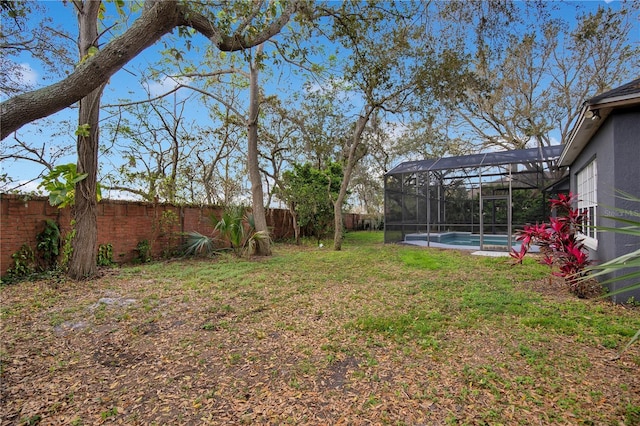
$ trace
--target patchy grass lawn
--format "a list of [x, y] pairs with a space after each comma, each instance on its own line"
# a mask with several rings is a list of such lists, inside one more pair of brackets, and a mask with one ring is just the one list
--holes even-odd
[[276, 245], [272, 258], [247, 261], [224, 256], [208, 261], [179, 261], [109, 270], [97, 281], [82, 283], [27, 282], [2, 288], [1, 424], [60, 424], [83, 425], [106, 424], [351, 424], [431, 425], [448, 424], [501, 424], [640, 425], [640, 345], [635, 344], [618, 359], [618, 352], [640, 326], [640, 311], [600, 301], [574, 299], [549, 277], [548, 269], [531, 261], [515, 268], [507, 258], [482, 258], [460, 252], [381, 244], [382, 233], [348, 233], [342, 252], [311, 246]]

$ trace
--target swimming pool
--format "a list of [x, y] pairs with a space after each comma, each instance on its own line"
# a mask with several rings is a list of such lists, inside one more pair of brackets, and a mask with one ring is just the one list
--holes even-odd
[[[441, 248], [452, 248], [476, 250], [480, 250], [480, 235], [466, 232], [448, 232], [444, 233], [417, 233], [405, 235], [404, 243]], [[500, 251], [510, 251], [508, 245], [508, 235], [483, 234], [483, 244], [485, 250]], [[520, 251], [521, 244], [514, 236], [512, 239], [512, 247]], [[531, 251], [537, 251], [534, 246]]]

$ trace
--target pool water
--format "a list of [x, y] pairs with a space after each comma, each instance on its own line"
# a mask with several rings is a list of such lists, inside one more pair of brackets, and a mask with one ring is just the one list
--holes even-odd
[[[458, 245], [480, 245], [480, 235], [474, 235], [466, 236], [462, 235], [458, 236], [443, 238], [438, 241], [445, 244]], [[508, 245], [508, 240], [506, 235], [485, 235], [483, 238], [483, 243], [486, 245]]]
[[[428, 241], [433, 247], [445, 247], [450, 246], [453, 248], [465, 248], [478, 249], [480, 246], [480, 235], [462, 232], [448, 232], [444, 233], [432, 233], [428, 235], [425, 233], [407, 234], [404, 242], [421, 245], [426, 245]], [[506, 250], [508, 243], [508, 235], [495, 235], [491, 234], [483, 236], [483, 243], [485, 247], [498, 250]], [[521, 245], [513, 236], [512, 243], [514, 248], [519, 249]]]

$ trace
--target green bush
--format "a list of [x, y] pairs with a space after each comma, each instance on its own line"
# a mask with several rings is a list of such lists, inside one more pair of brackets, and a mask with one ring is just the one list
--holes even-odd
[[37, 235], [37, 244], [36, 248], [43, 262], [42, 269], [47, 270], [51, 270], [55, 268], [58, 255], [60, 254], [61, 234], [58, 226], [55, 221], [48, 219], [46, 221], [44, 230]]
[[12, 254], [13, 266], [7, 270], [7, 275], [10, 280], [14, 280], [26, 277], [34, 273], [35, 271], [35, 256], [33, 250], [29, 245], [24, 243], [18, 251]]
[[109, 244], [103, 244], [99, 245], [97, 259], [97, 266], [109, 266], [113, 264], [113, 251], [112, 244], [108, 243]]
[[141, 263], [146, 263], [150, 262], [152, 258], [151, 255], [151, 246], [148, 240], [145, 239], [138, 242], [135, 249], [138, 253], [137, 260]]

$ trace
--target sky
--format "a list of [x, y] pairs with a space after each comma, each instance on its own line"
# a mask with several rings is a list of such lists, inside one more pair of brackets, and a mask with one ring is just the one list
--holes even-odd
[[[73, 108], [62, 111], [47, 119], [39, 120], [20, 129], [17, 134], [19, 138], [36, 146], [48, 145], [53, 147], [67, 145], [75, 145], [74, 131], [77, 125], [77, 110]], [[117, 103], [120, 98], [141, 99], [146, 96], [140, 86], [139, 80], [140, 72], [160, 58], [160, 51], [163, 47], [162, 43], [158, 43], [145, 51], [112, 77], [105, 90], [102, 101], [103, 105]], [[37, 61], [25, 54], [17, 58], [12, 58], [23, 66], [23, 79], [35, 88], [47, 85], [53, 82], [48, 76], [48, 71]], [[74, 12], [69, 2], [47, 1], [43, 3], [53, 20], [75, 37], [77, 26]], [[42, 171], [42, 167], [27, 161], [4, 161], [0, 168], [0, 174], [7, 173], [20, 185], [31, 181]], [[265, 88], [267, 92], [280, 94], [284, 91], [301, 90], [302, 81], [292, 71], [285, 68], [281, 73], [272, 76]], [[171, 80], [159, 78], [148, 86], [152, 96], [168, 91], [174, 84]], [[614, 8], [617, 3], [610, 0], [593, 0], [582, 2], [588, 8], [594, 8], [605, 3]], [[74, 151], [58, 160], [59, 164], [76, 162]], [[34, 181], [19, 188], [24, 191], [35, 190], [39, 181]], [[208, 43], [203, 37], [197, 36], [193, 38], [193, 43]], [[191, 116], [196, 117], [200, 114], [206, 119], [202, 112], [196, 109], [191, 112]], [[9, 137], [1, 143], [5, 146], [12, 143]], [[65, 123], [60, 131], [58, 126], [51, 123]], [[638, 40], [640, 43], [640, 29], [638, 29]], [[177, 96], [187, 96], [187, 93], [182, 93]], [[106, 161], [103, 167], [109, 167]], [[16, 187], [15, 183], [8, 188]], [[7, 98], [3, 94], [2, 101]], [[107, 14], [114, 13], [112, 9]]]
[[[101, 105], [117, 104], [123, 99], [134, 101], [145, 99], [147, 95], [140, 82], [141, 73], [162, 58], [163, 43], [160, 41], [146, 50], [131, 61], [111, 78], [104, 91]], [[48, 118], [36, 121], [21, 128], [16, 135], [21, 139], [39, 147], [46, 143], [54, 150], [59, 146], [68, 145], [75, 145], [75, 130], [77, 126], [77, 108], [68, 108]], [[4, 161], [0, 166], [0, 174], [7, 173], [16, 181], [8, 189], [19, 187], [20, 191], [37, 191], [40, 180], [31, 181], [43, 171], [42, 166], [29, 161]], [[50, 84], [58, 80], [50, 77], [42, 64], [25, 53], [14, 60], [22, 66], [22, 80], [36, 89]], [[54, 1], [43, 1], [49, 16], [74, 38], [77, 37], [77, 26], [75, 14], [70, 2]], [[274, 77], [264, 88], [267, 93], [282, 94], [282, 90], [301, 90], [301, 82], [288, 67], [284, 67], [280, 74]], [[147, 83], [148, 90], [151, 97], [166, 93], [176, 87], [176, 80], [161, 76]], [[200, 108], [191, 108], [188, 118], [207, 120], [207, 114]], [[75, 152], [70, 153], [58, 159], [57, 164], [73, 163], [76, 161]], [[202, 45], [209, 42], [198, 34], [192, 38], [193, 43]], [[109, 161], [118, 166], [117, 159], [102, 160], [102, 173], [109, 167]], [[193, 92], [182, 88], [177, 95], [178, 101], [188, 96]], [[51, 122], [64, 123], [62, 132]], [[106, 3], [110, 14], [115, 15], [112, 4]], [[1, 144], [11, 144], [9, 136]], [[189, 79], [182, 79], [182, 83], [189, 83]], [[101, 115], [102, 121], [106, 115], [104, 111]], [[2, 100], [8, 98], [2, 93]], [[191, 52], [185, 50], [186, 55]], [[42, 18], [36, 15], [35, 19]]]

